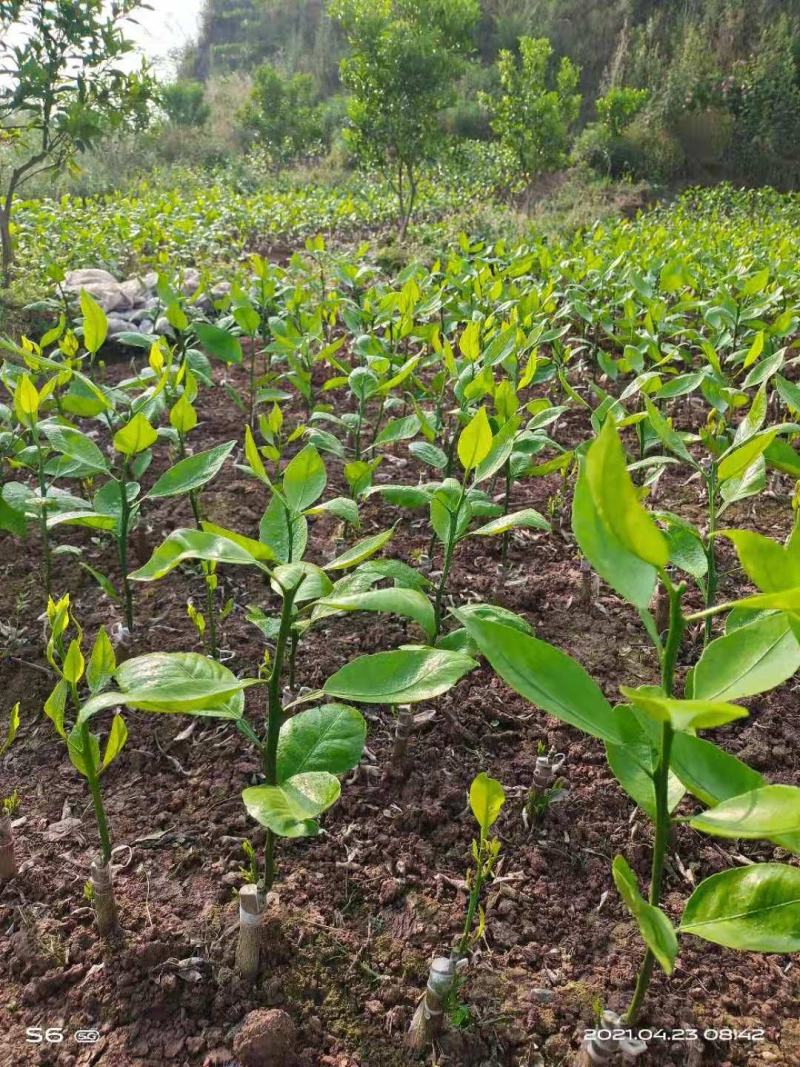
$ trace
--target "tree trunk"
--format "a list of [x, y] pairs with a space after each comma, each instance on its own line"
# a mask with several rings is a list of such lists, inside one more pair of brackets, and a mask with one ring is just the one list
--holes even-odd
[[2, 255], [1, 261], [2, 265], [2, 280], [0, 287], [5, 288], [10, 288], [13, 259], [13, 247], [10, 232], [10, 206], [0, 206], [0, 243]]

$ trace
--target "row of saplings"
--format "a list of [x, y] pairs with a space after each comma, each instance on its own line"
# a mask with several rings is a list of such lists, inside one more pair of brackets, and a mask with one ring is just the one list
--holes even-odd
[[[671, 975], [678, 950], [678, 934], [690, 934], [732, 949], [777, 953], [800, 951], [800, 868], [784, 862], [752, 863], [707, 877], [691, 894], [677, 928], [660, 906], [666, 850], [676, 822], [724, 839], [765, 839], [791, 853], [800, 852], [800, 788], [774, 784], [697, 733], [748, 715], [737, 701], [782, 684], [800, 667], [800, 535], [796, 528], [785, 545], [744, 530], [728, 531], [744, 569], [760, 593], [690, 614], [683, 607], [688, 583], [678, 575], [682, 560], [642, 505], [627, 470], [624, 449], [610, 416], [583, 459], [573, 504], [573, 529], [580, 549], [595, 571], [639, 611], [661, 667], [660, 686], [621, 687], [625, 702], [612, 708], [597, 684], [573, 658], [534, 636], [524, 619], [486, 604], [452, 609], [459, 628], [446, 636], [444, 648], [420, 644], [357, 658], [335, 673], [319, 691], [296, 694], [281, 687], [289, 650], [303, 615], [354, 607], [329, 601], [330, 582], [319, 568], [306, 562], [271, 565], [243, 536], [188, 530], [169, 535], [182, 549], [172, 553], [169, 567], [141, 568], [142, 581], [159, 577], [187, 558], [260, 567], [282, 603], [272, 649], [257, 679], [240, 679], [216, 660], [194, 653], [152, 653], [117, 664], [112, 643], [101, 628], [86, 662], [82, 634], [67, 597], [47, 605], [47, 659], [58, 680], [44, 708], [90, 791], [100, 839], [100, 856], [92, 865], [89, 886], [100, 933], [107, 937], [118, 928], [111, 873], [112, 843], [100, 787], [102, 774], [123, 749], [128, 733], [120, 708], [227, 719], [257, 751], [264, 783], [243, 790], [246, 811], [266, 829], [263, 868], [240, 891], [240, 921], [236, 958], [241, 976], [254, 980], [260, 970], [269, 894], [276, 879], [276, 839], [317, 835], [319, 816], [339, 799], [341, 777], [359, 764], [367, 734], [364, 718], [352, 704], [385, 704], [396, 710], [402, 752], [410, 705], [440, 696], [476, 667], [481, 654], [504, 681], [538, 707], [604, 742], [612, 773], [654, 824], [651, 871], [647, 898], [623, 855], [613, 859], [612, 879], [639, 928], [646, 948], [633, 995], [624, 1013], [604, 1012], [604, 1027], [586, 1042], [581, 1055], [600, 1063], [620, 1054], [637, 1057], [647, 1049], [635, 1028], [656, 964]], [[427, 1047], [456, 1005], [470, 948], [485, 930], [480, 898], [501, 848], [491, 831], [505, 798], [501, 784], [481, 772], [470, 785], [469, 802], [479, 828], [467, 880], [469, 895], [463, 933], [449, 953], [433, 960], [425, 992], [412, 1019], [408, 1040], [415, 1049]], [[728, 617], [725, 634], [707, 643], [677, 696], [676, 665], [688, 627], [722, 613]], [[407, 589], [374, 590], [358, 608], [411, 615]], [[245, 689], [265, 685], [267, 712], [263, 732], [257, 732], [244, 716]], [[528, 802], [529, 815], [546, 799], [557, 768], [543, 753]], [[0, 873], [7, 879], [16, 875], [10, 817], [11, 800], [0, 825]], [[669, 607], [661, 633], [649, 609], [657, 588]], [[103, 744], [91, 728], [101, 711], [115, 709]], [[693, 814], [675, 814], [687, 793], [703, 806]], [[19, 724], [19, 707], [13, 710], [5, 748], [12, 742]]]

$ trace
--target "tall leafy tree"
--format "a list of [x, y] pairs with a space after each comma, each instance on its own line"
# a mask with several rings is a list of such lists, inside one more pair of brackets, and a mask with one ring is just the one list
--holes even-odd
[[498, 96], [483, 95], [482, 100], [490, 111], [492, 128], [501, 141], [515, 154], [522, 176], [529, 182], [541, 173], [556, 169], [566, 161], [570, 128], [578, 118], [582, 96], [578, 93], [579, 70], [568, 57], [563, 57], [555, 72], [551, 74], [553, 48], [547, 39], [522, 36], [519, 41], [519, 56], [508, 50], [501, 51], [498, 58], [498, 73], [502, 93]]
[[439, 112], [451, 103], [462, 59], [470, 51], [479, 14], [478, 0], [333, 0], [328, 11], [341, 24], [351, 51], [341, 64], [341, 79], [350, 92], [348, 140], [363, 163], [383, 168], [392, 180], [398, 197], [400, 237], [404, 237], [416, 203], [420, 164], [434, 155], [441, 138]]
[[145, 66], [131, 72], [119, 64], [134, 47], [125, 37], [125, 24], [140, 5], [140, 0], [116, 0], [110, 9], [102, 0], [0, 0], [0, 244], [2, 248], [2, 284], [10, 285], [13, 254], [11, 219], [15, 196], [34, 177], [74, 165], [77, 154], [91, 147], [102, 135], [125, 124], [144, 125], [153, 85]]

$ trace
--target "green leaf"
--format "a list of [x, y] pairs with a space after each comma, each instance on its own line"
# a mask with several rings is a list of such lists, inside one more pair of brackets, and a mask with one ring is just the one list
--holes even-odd
[[485, 772], [480, 772], [472, 781], [469, 792], [469, 801], [472, 812], [483, 833], [487, 833], [496, 821], [506, 798], [501, 782], [489, 777]]
[[406, 648], [359, 657], [347, 664], [327, 680], [322, 691], [327, 695], [360, 703], [375, 704], [384, 703], [393, 705], [422, 702], [438, 696], [450, 689], [465, 675], [477, 666], [475, 660], [461, 653], [425, 648]]
[[683, 731], [713, 728], [747, 716], [747, 709], [727, 702], [704, 700], [682, 700], [654, 694], [650, 686], [640, 689], [622, 686], [620, 690], [630, 702], [655, 721], [660, 723], [669, 722], [676, 731]]
[[792, 631], [789, 620], [783, 613], [763, 617], [714, 640], [705, 649], [694, 670], [693, 683], [693, 697], [710, 700], [735, 700], [765, 692], [781, 684], [800, 670], [800, 647]]
[[120, 714], [116, 714], [113, 718], [106, 745], [105, 752], [103, 756], [101, 770], [106, 769], [121, 752], [128, 738], [128, 730], [123, 718]]
[[752, 438], [743, 445], [729, 452], [722, 460], [718, 469], [719, 482], [741, 477], [767, 449], [776, 436], [776, 431], [769, 431]]
[[113, 443], [116, 450], [125, 455], [130, 456], [143, 452], [154, 444], [158, 437], [157, 432], [140, 411], [130, 421], [127, 425], [116, 432], [113, 438]]
[[76, 769], [80, 774], [87, 778], [98, 771], [100, 766], [100, 749], [97, 735], [89, 733], [88, 738], [89, 752], [85, 749], [86, 739], [80, 724], [78, 722], [72, 729], [66, 739], [69, 758]]
[[260, 562], [274, 561], [277, 557], [267, 544], [250, 538], [236, 532], [206, 521], [201, 524], [204, 532], [216, 535], [234, 543], [249, 553], [252, 557]]
[[133, 581], [153, 581], [164, 577], [183, 562], [190, 559], [201, 560], [208, 562], [258, 566], [260, 564], [247, 549], [227, 538], [207, 531], [187, 528], [177, 530], [170, 534], [154, 552], [148, 562], [129, 576]]
[[322, 569], [313, 564], [303, 562], [279, 565], [272, 571], [271, 585], [272, 589], [281, 596], [292, 590], [295, 603], [300, 603], [317, 600], [330, 594], [333, 588], [332, 583]]
[[[243, 707], [243, 690], [259, 682], [252, 679], [239, 679], [229, 670], [217, 661], [196, 653], [150, 653], [127, 660], [115, 671], [115, 678], [122, 691], [117, 700], [142, 710], [170, 713], [185, 713], [225, 718], [240, 718]], [[80, 714], [85, 717], [86, 704]]]
[[274, 558], [284, 563], [302, 558], [307, 544], [308, 524], [304, 516], [294, 516], [278, 495], [274, 495], [271, 500], [260, 523], [259, 538], [270, 550]]
[[117, 526], [117, 520], [114, 515], [102, 514], [88, 510], [83, 511], [67, 511], [55, 514], [48, 518], [46, 526], [50, 529], [63, 525], [78, 526], [110, 532], [115, 530]]
[[488, 455], [492, 447], [492, 433], [485, 407], [481, 407], [459, 436], [457, 447], [458, 457], [462, 465], [467, 472], [477, 467]]
[[800, 833], [800, 788], [788, 785], [766, 785], [741, 795], [735, 796], [692, 818], [689, 823], [693, 828], [717, 837], [752, 839], [770, 839]]
[[241, 344], [239, 338], [227, 331], [211, 324], [199, 322], [194, 324], [194, 329], [202, 347], [209, 355], [227, 364], [238, 364], [242, 362], [243, 356]]
[[454, 615], [461, 622], [497, 674], [515, 691], [557, 718], [611, 744], [624, 744], [624, 739], [617, 726], [614, 712], [597, 685], [577, 662], [556, 647], [506, 625], [481, 619], [472, 614], [455, 611]]
[[64, 716], [69, 687], [64, 680], [60, 679], [45, 702], [44, 709], [45, 714], [53, 723], [57, 733], [66, 741], [66, 734], [64, 728]]
[[361, 758], [366, 738], [366, 723], [360, 712], [350, 706], [331, 703], [301, 712], [290, 718], [281, 726], [277, 755], [277, 771], [279, 784], [298, 774], [313, 771], [324, 771], [334, 775], [341, 775], [355, 767]]
[[544, 531], [550, 531], [551, 527], [549, 523], [539, 512], [532, 508], [528, 508], [518, 512], [501, 516], [471, 532], [471, 536], [493, 536], [502, 534], [512, 529], [523, 528], [529, 528]]
[[363, 539], [325, 565], [325, 570], [343, 570], [356, 566], [377, 553], [387, 544], [394, 534], [393, 528]]
[[763, 863], [724, 871], [705, 880], [694, 890], [685, 907], [679, 932], [691, 934], [724, 947], [743, 951], [793, 953], [800, 951], [800, 868], [776, 863]]
[[85, 434], [73, 428], [54, 423], [46, 423], [44, 427], [45, 433], [51, 446], [58, 452], [79, 463], [86, 472], [109, 474], [109, 468], [105, 457], [94, 441]]
[[617, 855], [612, 863], [612, 874], [617, 890], [631, 913], [637, 922], [644, 941], [653, 953], [666, 974], [672, 975], [678, 950], [678, 944], [675, 930], [664, 912], [644, 900], [641, 894], [636, 877], [624, 857]]
[[308, 443], [288, 464], [283, 475], [283, 492], [287, 503], [292, 511], [297, 514], [312, 506], [322, 494], [327, 483], [327, 474], [322, 459], [314, 445]]
[[231, 441], [203, 452], [184, 458], [161, 475], [147, 495], [151, 498], [164, 498], [188, 493], [201, 487], [209, 482], [218, 474], [237, 442]]
[[437, 470], [443, 470], [447, 467], [448, 459], [446, 453], [434, 445], [428, 442], [420, 441], [422, 442], [414, 442], [409, 445], [409, 452], [419, 460], [427, 465], [432, 467]]
[[305, 515], [331, 514], [350, 525], [355, 526], [359, 525], [359, 514], [357, 502], [347, 497], [336, 497], [315, 506], [305, 511]]
[[670, 765], [672, 769], [689, 791], [706, 805], [715, 805], [732, 797], [757, 789], [766, 784], [761, 775], [736, 758], [708, 740], [685, 733], [678, 733], [673, 737]]
[[369, 611], [389, 613], [412, 619], [418, 623], [431, 641], [436, 629], [435, 615], [430, 600], [422, 593], [412, 589], [400, 588], [386, 588], [366, 591], [354, 594], [342, 596], [331, 595], [320, 601], [318, 606], [331, 608], [337, 611]]
[[248, 814], [260, 824], [270, 829], [279, 836], [291, 838], [306, 836], [315, 836], [318, 832], [316, 817], [333, 805], [339, 797], [341, 789], [338, 779], [330, 773], [317, 771], [297, 775], [277, 786], [262, 785], [245, 789], [242, 796]]
[[105, 313], [88, 291], [81, 289], [79, 297], [80, 306], [83, 317], [83, 334], [84, 344], [87, 350], [91, 355], [95, 355], [102, 346], [106, 339], [108, 331], [108, 321]]
[[105, 628], [101, 626], [94, 644], [87, 669], [87, 682], [92, 693], [96, 693], [103, 689], [110, 680], [116, 669], [116, 659], [114, 650]]
[[653, 520], [642, 506], [626, 468], [624, 450], [610, 416], [584, 457], [575, 492], [572, 513], [573, 530], [581, 550], [594, 569], [622, 596], [636, 607], [647, 608], [654, 590], [658, 568], [666, 566], [669, 556], [668, 544]]
[[[642, 713], [627, 705], [619, 705], [614, 710], [616, 726], [626, 740], [623, 745], [606, 744], [606, 752], [610, 769], [622, 787], [639, 807], [652, 819], [656, 818], [657, 804], [654, 778], [660, 759], [660, 729]], [[687, 791], [674, 773], [670, 772], [668, 779], [668, 810], [673, 811]]]
[[800, 587], [800, 552], [755, 532], [742, 530], [729, 530], [722, 533], [734, 543], [741, 564], [747, 575], [759, 589], [766, 593]]
[[77, 685], [83, 676], [85, 668], [85, 662], [81, 651], [80, 642], [74, 638], [70, 644], [62, 666], [62, 674], [65, 681], [71, 685]]
[[376, 446], [388, 444], [414, 437], [420, 429], [421, 424], [419, 418], [415, 413], [402, 418], [390, 420], [374, 441]]

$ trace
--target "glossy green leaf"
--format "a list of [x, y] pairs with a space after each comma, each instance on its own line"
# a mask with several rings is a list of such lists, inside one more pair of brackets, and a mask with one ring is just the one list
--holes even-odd
[[283, 475], [283, 492], [290, 509], [296, 514], [310, 507], [317, 501], [324, 491], [327, 481], [325, 466], [319, 453], [313, 444], [308, 444], [288, 464]]
[[317, 771], [299, 774], [277, 786], [262, 785], [245, 789], [242, 796], [248, 814], [260, 824], [270, 829], [277, 835], [290, 838], [314, 836], [318, 833], [317, 817], [335, 803], [339, 797], [341, 789], [339, 781], [335, 776], [326, 772]]
[[691, 819], [690, 824], [693, 828], [717, 837], [752, 839], [771, 839], [800, 833], [800, 788], [788, 785], [766, 785], [724, 801]]
[[107, 461], [101, 450], [93, 440], [81, 431], [55, 423], [46, 423], [44, 429], [49, 443], [56, 451], [80, 464], [85, 472], [106, 474], [110, 472]]
[[241, 696], [244, 689], [258, 683], [252, 679], [239, 679], [226, 667], [214, 660], [197, 653], [150, 653], [127, 660], [115, 671], [115, 677], [127, 705], [149, 711], [201, 714], [227, 718], [239, 717], [243, 700], [233, 699]]
[[693, 697], [712, 700], [735, 700], [765, 692], [781, 684], [800, 670], [800, 647], [792, 631], [789, 620], [782, 613], [763, 617], [714, 640], [705, 649], [695, 668], [693, 678]]
[[236, 441], [230, 441], [209, 450], [184, 458], [161, 475], [147, 495], [152, 498], [170, 497], [188, 493], [205, 485], [219, 473], [235, 445]]
[[685, 733], [677, 733], [673, 738], [670, 764], [675, 773], [691, 793], [706, 805], [715, 805], [734, 796], [748, 792], [766, 784], [762, 776], [744, 763], [708, 740]]
[[795, 953], [800, 951], [800, 868], [777, 863], [762, 863], [724, 871], [705, 880], [693, 892], [685, 907], [679, 932], [692, 934], [719, 945], [736, 950], [779, 953]]
[[643, 939], [654, 955], [667, 975], [672, 974], [678, 950], [677, 936], [671, 923], [663, 911], [645, 901], [641, 894], [636, 876], [623, 856], [617, 854], [612, 865], [612, 874], [617, 890], [631, 913], [637, 921]]
[[338, 611], [369, 611], [389, 613], [414, 620], [419, 624], [428, 638], [432, 641], [436, 628], [434, 609], [428, 597], [416, 590], [396, 587], [384, 589], [375, 589], [344, 596], [331, 595], [319, 602], [319, 607], [328, 607]]
[[360, 712], [347, 705], [331, 703], [300, 712], [287, 720], [281, 728], [278, 742], [277, 765], [278, 781], [283, 782], [297, 774], [313, 771], [324, 771], [334, 775], [342, 775], [357, 765], [362, 755], [366, 738], [366, 723]]
[[455, 610], [454, 615], [461, 622], [495, 671], [511, 688], [545, 711], [593, 736], [614, 744], [623, 744], [624, 740], [616, 725], [614, 712], [597, 685], [577, 662], [556, 647], [506, 625], [481, 619]]
[[162, 578], [186, 560], [202, 560], [208, 562], [258, 566], [258, 562], [248, 550], [225, 537], [202, 530], [188, 528], [175, 530], [154, 552], [148, 562], [129, 576], [134, 581], [153, 581]]
[[194, 329], [202, 347], [209, 355], [227, 364], [238, 364], [242, 362], [243, 355], [241, 343], [239, 338], [222, 328], [206, 323], [195, 323]]
[[475, 660], [461, 653], [425, 648], [405, 648], [392, 651], [362, 656], [350, 662], [328, 679], [323, 688], [326, 695], [366, 704], [408, 704], [432, 699], [450, 689], [463, 677], [477, 666]]
[[529, 508], [518, 512], [501, 516], [471, 532], [473, 536], [494, 536], [502, 534], [512, 529], [525, 528], [547, 531], [551, 529], [549, 522], [535, 509]]
[[275, 559], [285, 563], [302, 559], [306, 548], [308, 532], [307, 519], [302, 515], [293, 515], [278, 495], [273, 495], [259, 526], [259, 540], [271, 550]]
[[658, 567], [665, 567], [669, 556], [668, 544], [653, 520], [642, 506], [627, 470], [622, 445], [611, 418], [607, 418], [600, 433], [588, 450], [582, 464], [574, 497], [572, 513], [573, 530], [581, 550], [592, 566], [620, 595], [639, 608], [647, 608], [655, 586]]
[[720, 701], [700, 700], [683, 700], [661, 696], [653, 693], [650, 686], [640, 689], [622, 686], [621, 691], [629, 701], [655, 721], [661, 723], [670, 722], [675, 730], [682, 731], [714, 728], [748, 715], [748, 710], [738, 705]]
[[344, 570], [358, 565], [376, 554], [390, 541], [394, 533], [394, 527], [363, 539], [325, 565], [325, 570]]

